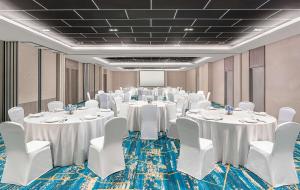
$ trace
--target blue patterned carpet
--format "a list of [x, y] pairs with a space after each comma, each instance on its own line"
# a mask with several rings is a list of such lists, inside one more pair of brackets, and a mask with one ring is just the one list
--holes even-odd
[[[172, 190], [183, 189], [199, 189], [203, 190], [224, 189], [272, 189], [271, 187], [254, 174], [243, 168], [236, 168], [230, 165], [216, 164], [214, 171], [210, 174], [200, 181], [176, 171], [176, 159], [178, 156], [179, 144], [179, 140], [171, 140], [164, 136], [156, 141], [142, 141], [139, 137], [139, 133], [131, 133], [129, 137], [125, 139], [123, 144], [125, 153], [126, 170], [114, 174], [103, 180], [90, 171], [86, 166], [57, 167], [42, 176], [28, 186], [22, 187], [0, 183], [0, 189], [34, 189], [38, 190], [47, 189], [63, 190], [76, 189], [149, 189], [168, 189]], [[2, 175], [3, 169], [5, 162], [5, 149], [2, 138], [0, 138], [0, 175]], [[300, 176], [300, 141], [296, 145], [294, 156], [299, 176]], [[278, 188], [276, 189], [299, 189], [299, 185]]]

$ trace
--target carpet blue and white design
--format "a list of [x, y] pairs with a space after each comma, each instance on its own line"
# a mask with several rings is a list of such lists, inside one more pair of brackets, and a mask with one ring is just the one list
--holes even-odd
[[[202, 180], [197, 180], [185, 174], [176, 171], [176, 158], [178, 157], [179, 141], [170, 139], [164, 136], [155, 141], [147, 141], [139, 139], [139, 133], [135, 132], [125, 139], [123, 144], [125, 156], [126, 170], [115, 173], [104, 180], [97, 176], [88, 169], [86, 165], [80, 166], [56, 167], [39, 178], [28, 186], [24, 187], [0, 183], [0, 189], [27, 189], [44, 190], [53, 189], [57, 190], [96, 189], [148, 189], [153, 190], [157, 189], [168, 190], [178, 190], [193, 189], [197, 190], [230, 189], [240, 189], [244, 190], [251, 189], [273, 189], [253, 173], [242, 167], [238, 168], [228, 165], [216, 164], [215, 169], [207, 176]], [[2, 175], [5, 162], [5, 147], [2, 138], [0, 138], [0, 175]], [[300, 142], [297, 142], [294, 154], [295, 163], [297, 168], [298, 176], [300, 176]], [[285, 186], [276, 189], [298, 189], [300, 186], [299, 185]]]

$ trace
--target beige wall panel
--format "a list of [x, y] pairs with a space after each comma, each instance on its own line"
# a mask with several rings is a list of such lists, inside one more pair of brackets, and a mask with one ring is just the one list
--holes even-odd
[[184, 71], [168, 71], [166, 72], [167, 74], [167, 82], [166, 80], [167, 86], [176, 87], [182, 87], [184, 90], [186, 86], [186, 72]]
[[48, 50], [43, 50], [42, 53], [42, 100], [53, 99], [51, 100], [56, 99], [56, 57], [56, 53], [54, 53]]
[[277, 116], [280, 107], [288, 106], [296, 109], [297, 113], [294, 121], [300, 122], [300, 77], [299, 73], [300, 69], [300, 63], [299, 65], [300, 56], [299, 52], [300, 46], [300, 36], [298, 36], [274, 43], [266, 46], [266, 53], [265, 72], [266, 82], [266, 111], [270, 114]]
[[112, 71], [112, 90], [116, 90], [121, 88], [119, 87], [129, 87], [134, 86], [132, 87], [137, 87], [137, 72], [135, 71]]
[[202, 91], [207, 92], [209, 91], [208, 86], [209, 79], [208, 78], [208, 63], [200, 66], [199, 67], [199, 72], [198, 81], [199, 79], [198, 85], [198, 89]]
[[18, 58], [18, 104], [28, 103], [30, 102], [34, 102], [38, 100], [38, 51], [35, 47], [25, 44], [19, 43]]
[[224, 59], [221, 60], [216, 62], [211, 63], [212, 65], [212, 100], [217, 103], [224, 104]]
[[195, 92], [196, 90], [196, 69], [193, 69], [186, 71], [186, 91]]
[[234, 56], [234, 105], [236, 108], [241, 100], [241, 81], [242, 83], [241, 74], [241, 55], [239, 54]]
[[241, 92], [242, 94], [241, 99], [242, 97], [242, 101], [249, 101], [249, 53], [248, 51], [243, 53], [242, 54], [242, 59], [241, 65], [242, 69], [241, 70], [242, 86]]

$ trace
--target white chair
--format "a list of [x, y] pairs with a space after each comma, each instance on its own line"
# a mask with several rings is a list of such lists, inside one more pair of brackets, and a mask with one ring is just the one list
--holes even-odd
[[282, 107], [281, 109], [280, 107], [278, 118], [278, 124], [281, 124], [287, 122], [292, 122], [294, 117], [296, 113], [296, 112], [293, 108], [287, 107]]
[[90, 108], [98, 108], [99, 106], [98, 105], [98, 101], [96, 100], [89, 100], [85, 102], [85, 107]]
[[209, 100], [211, 93], [212, 92], [208, 92], [207, 94], [206, 101], [210, 101]]
[[89, 92], [87, 92], [87, 96], [88, 100], [91, 100], [91, 97]]
[[14, 108], [10, 108], [8, 111], [8, 115], [11, 121], [18, 123], [22, 125], [23, 125], [24, 121], [24, 109], [21, 107], [12, 107]]
[[50, 147], [50, 143], [47, 141], [31, 141], [25, 144], [25, 135], [23, 126], [17, 123], [13, 122], [5, 122], [0, 125], [0, 131], [3, 138], [6, 149], [6, 161], [1, 181], [1, 183], [6, 183], [26, 186], [36, 179], [51, 169], [52, 169], [52, 159]]
[[58, 109], [63, 109], [64, 107], [64, 103], [61, 101], [52, 101], [48, 103], [48, 110], [49, 112], [53, 112], [57, 110]]
[[105, 93], [99, 95], [100, 103], [100, 108], [107, 109], [111, 108], [110, 107], [109, 102], [110, 102], [109, 95]]
[[178, 139], [178, 133], [176, 127], [177, 112], [176, 108], [176, 104], [174, 103], [170, 103], [165, 107], [167, 107], [167, 111], [168, 125], [167, 136], [170, 138]]
[[168, 92], [167, 95], [167, 100], [173, 102], [174, 102], [174, 94], [170, 92]]
[[178, 132], [180, 141], [180, 152], [179, 157], [177, 163], [177, 170], [192, 176], [200, 180], [210, 173], [214, 168], [215, 162], [213, 150], [213, 146], [212, 141], [207, 139], [199, 138], [199, 128], [198, 123], [190, 119], [184, 118], [179, 118], [176, 122]]
[[106, 93], [102, 90], [99, 90], [98, 93], [99, 94], [101, 94]]
[[185, 102], [185, 98], [181, 96], [177, 99], [176, 105], [177, 115], [177, 116], [181, 116], [183, 109], [184, 104]]
[[284, 185], [299, 184], [297, 173], [295, 167], [293, 156], [294, 148], [296, 141], [298, 135], [300, 130], [300, 124], [292, 122], [289, 122], [279, 125], [275, 132], [275, 139], [274, 143], [267, 141], [255, 141], [250, 144], [250, 150], [248, 156], [248, 160], [245, 166], [247, 168], [251, 171], [270, 184], [274, 187], [278, 187]]
[[129, 104], [127, 103], [123, 103], [121, 104], [120, 105], [120, 112], [118, 113], [118, 117], [128, 118], [128, 114]]
[[254, 103], [246, 101], [241, 102], [239, 104], [239, 108], [241, 108], [243, 110], [250, 111], [254, 111], [255, 105]]
[[97, 175], [104, 179], [108, 176], [114, 173], [125, 169], [124, 154], [122, 144], [123, 138], [127, 132], [127, 122], [125, 118], [113, 118], [105, 123], [105, 133], [103, 137], [96, 138], [91, 140], [90, 144], [88, 160], [88, 168], [94, 172]]
[[158, 139], [158, 109], [156, 105], [154, 105], [148, 104], [150, 105], [146, 105], [142, 106], [141, 111], [141, 139], [154, 139], [154, 140]]
[[131, 93], [130, 92], [126, 92], [124, 95], [124, 102], [129, 102], [131, 99]]
[[182, 113], [181, 116], [186, 116], [186, 111], [189, 107], [189, 103], [188, 98], [185, 98], [184, 101], [182, 109]]
[[123, 100], [123, 98], [119, 96], [115, 96], [117, 97], [113, 97], [116, 104], [117, 110], [118, 114], [120, 110], [120, 105], [122, 104]]

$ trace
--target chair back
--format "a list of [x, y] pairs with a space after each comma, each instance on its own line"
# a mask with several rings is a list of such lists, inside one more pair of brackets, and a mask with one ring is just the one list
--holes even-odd
[[116, 101], [115, 101], [114, 97], [110, 96], [109, 99], [109, 105], [110, 109], [114, 112], [114, 116], [117, 117], [118, 113]]
[[149, 122], [155, 124], [153, 125], [157, 125], [157, 119], [158, 109], [157, 105], [153, 105], [149, 104], [150, 105], [146, 105], [142, 106], [141, 110], [141, 114], [142, 122]]
[[14, 107], [8, 110], [8, 115], [11, 121], [18, 123], [22, 125], [23, 125], [24, 119], [24, 109], [21, 107]]
[[124, 118], [116, 117], [109, 120], [105, 123], [104, 145], [104, 149], [108, 149], [108, 147], [112, 145], [117, 143], [122, 145], [123, 137], [126, 135], [127, 131], [127, 120]]
[[177, 118], [177, 113], [176, 104], [174, 103], [168, 103], [166, 107], [167, 107], [167, 112], [168, 120], [173, 120]]
[[119, 117], [128, 118], [128, 114], [129, 104], [127, 103], [122, 103], [121, 105], [120, 103], [120, 108]]
[[85, 102], [85, 107], [90, 108], [98, 108], [98, 101], [96, 100], [89, 100]]
[[124, 95], [124, 102], [129, 102], [131, 99], [131, 93], [130, 92], [126, 92]]
[[294, 117], [296, 113], [296, 112], [293, 108], [287, 107], [282, 107], [281, 109], [280, 107], [278, 118], [278, 124], [284, 123], [287, 122], [292, 122]]
[[272, 155], [281, 157], [284, 156], [288, 155], [289, 156], [292, 158], [294, 150], [294, 147], [300, 130], [300, 126], [298, 123], [292, 122], [286, 122], [288, 123], [284, 123], [278, 126], [275, 132], [275, 140], [272, 152]]
[[255, 105], [254, 103], [246, 101], [241, 102], [239, 104], [239, 108], [241, 108], [243, 110], [250, 111], [254, 111]]
[[99, 94], [101, 94], [106, 93], [102, 90], [99, 90], [98, 93]]
[[109, 95], [105, 93], [99, 95], [100, 101], [100, 108], [107, 109], [109, 108]]
[[57, 109], [63, 109], [64, 107], [64, 103], [61, 101], [52, 101], [48, 103], [48, 110], [49, 112], [53, 112]]
[[181, 145], [184, 145], [198, 149], [200, 149], [199, 134], [199, 127], [198, 123], [190, 119], [186, 118], [180, 118], [176, 120], [176, 125], [180, 141]]
[[21, 124], [14, 122], [5, 122], [1, 124], [0, 125], [0, 131], [3, 138], [6, 149], [7, 155], [8, 155], [12, 152], [19, 152], [26, 153], [27, 151], [26, 145], [25, 142], [25, 135], [23, 126]]
[[174, 102], [174, 94], [172, 92], [168, 92], [167, 95], [168, 102], [169, 101]]
[[91, 100], [91, 97], [89, 92], [87, 92], [87, 99], [90, 100]]
[[[211, 103], [208, 101], [199, 101], [201, 102], [197, 102], [195, 106], [196, 109], [208, 109], [210, 107]], [[193, 107], [193, 105], [190, 106]]]

